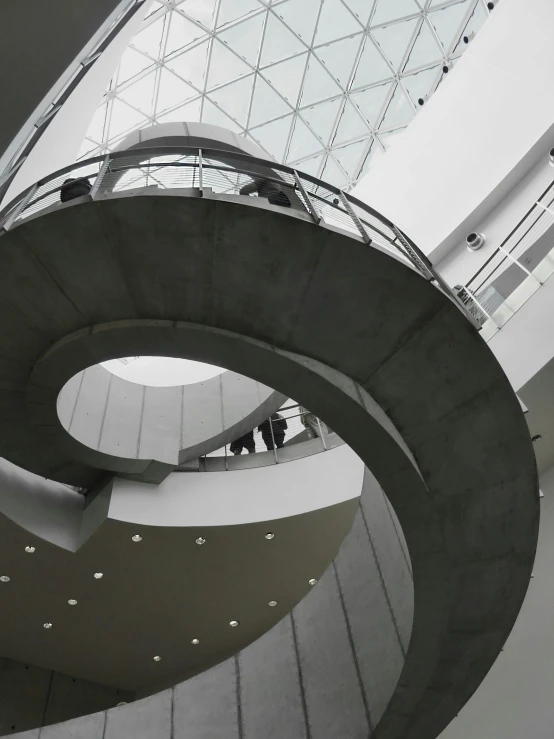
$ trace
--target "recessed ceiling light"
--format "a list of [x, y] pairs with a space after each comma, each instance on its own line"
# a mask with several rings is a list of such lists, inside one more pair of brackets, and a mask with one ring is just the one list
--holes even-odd
[[271, 607], [275, 607], [277, 605], [277, 601], [273, 600], [272, 600], [267, 604]]
[[309, 584], [310, 586], [314, 586], [317, 582], [318, 581], [314, 578], [313, 578], [309, 580]]
[[46, 629], [51, 629], [53, 625], [52, 623], [48, 622], [47, 622], [43, 624], [43, 628]]
[[274, 534], [273, 532], [269, 532], [265, 534], [265, 538], [268, 540], [269, 540], [273, 539], [275, 535]]
[[206, 540], [206, 539], [202, 537], [199, 537], [195, 539], [197, 545], [201, 545], [205, 544]]
[[77, 600], [75, 599], [70, 599], [69, 598], [68, 603], [70, 606], [74, 606], [77, 605]]
[[4, 583], [6, 583], [10, 581], [10, 577], [5, 575], [1, 575], [3, 576], [0, 576], [0, 581]]
[[231, 620], [233, 621], [230, 621], [230, 626], [233, 627], [237, 627], [239, 624], [239, 622], [235, 620]]
[[138, 534], [136, 534], [132, 536], [132, 541], [136, 543], [142, 541], [142, 536]]
[[199, 643], [199, 639], [195, 638], [191, 640], [191, 643], [194, 645], [198, 645]]
[[161, 656], [157, 655], [153, 657], [153, 659], [156, 663], [157, 662], [161, 661]]
[[26, 546], [25, 548], [25, 552], [32, 554], [33, 553], [36, 551], [34, 546]]
[[93, 577], [98, 580], [98, 579], [102, 579], [103, 575], [103, 573], [101, 572], [97, 572], [95, 573], [94, 573]]

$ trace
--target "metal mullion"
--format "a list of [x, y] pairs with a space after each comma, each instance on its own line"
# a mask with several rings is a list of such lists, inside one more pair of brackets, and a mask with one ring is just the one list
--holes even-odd
[[468, 10], [464, 16], [462, 23], [455, 35], [450, 47], [448, 54], [449, 58], [453, 54], [455, 49], [460, 41], [461, 35], [469, 22], [475, 10], [479, 0], [473, 0], [469, 5]]

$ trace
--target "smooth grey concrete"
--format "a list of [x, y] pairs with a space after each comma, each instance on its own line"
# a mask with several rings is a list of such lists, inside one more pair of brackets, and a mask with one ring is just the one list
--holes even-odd
[[[0, 400], [0, 411], [11, 422], [0, 426], [0, 449], [10, 460], [64, 479], [86, 479], [90, 474], [48, 440], [48, 427], [42, 424], [64, 383], [75, 373], [110, 356], [146, 353], [183, 356], [224, 366], [275, 387], [320, 415], [359, 454], [390, 498], [403, 529], [410, 554], [415, 586], [414, 626], [400, 679], [375, 732], [381, 738], [422, 739], [439, 732], [472, 694], [496, 658], [514, 622], [526, 589], [536, 544], [538, 520], [537, 474], [527, 430], [519, 405], [503, 373], [479, 336], [449, 299], [399, 261], [333, 229], [312, 224], [305, 216], [238, 198], [181, 198], [176, 194], [135, 198], [132, 193], [91, 203], [75, 203], [22, 224], [1, 238], [0, 288], [3, 299], [0, 336], [7, 357], [13, 354], [20, 367], [0, 361], [5, 390]], [[311, 671], [310, 695], [335, 701], [336, 716], [344, 715], [343, 688], [336, 672]], [[357, 704], [350, 724], [361, 732]], [[259, 704], [263, 706], [264, 682], [259, 681]], [[364, 639], [373, 640], [367, 621]], [[25, 275], [25, 291], [16, 276]]]
[[132, 701], [135, 694], [75, 678], [28, 664], [24, 664], [7, 659], [0, 659], [0, 735], [7, 735], [46, 724], [61, 722], [90, 713], [116, 706], [121, 701]]
[[[64, 387], [58, 396], [57, 409], [60, 426], [58, 433], [63, 438], [67, 432], [83, 446], [76, 446], [75, 458], [105, 469], [133, 472], [132, 460], [159, 461], [160, 478], [170, 473], [176, 466], [220, 448], [258, 425], [286, 401], [286, 397], [255, 381], [233, 372], [225, 372], [216, 377], [190, 385], [167, 387], [148, 387], [119, 378], [100, 365], [95, 365], [74, 376]], [[106, 455], [113, 457], [111, 468]]]

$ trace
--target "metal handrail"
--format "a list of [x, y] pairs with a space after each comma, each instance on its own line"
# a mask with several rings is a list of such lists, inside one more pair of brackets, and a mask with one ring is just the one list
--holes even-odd
[[[60, 190], [61, 184], [43, 193], [44, 187], [68, 174], [98, 165], [99, 172], [81, 176], [94, 183], [93, 192], [94, 199], [102, 195], [102, 183], [106, 177], [128, 170], [141, 170], [181, 168], [197, 169], [204, 172], [201, 188], [195, 187], [201, 197], [205, 187], [211, 184], [207, 182], [206, 171], [214, 171], [263, 179], [298, 192], [298, 202], [316, 223], [325, 222], [321, 210], [328, 217], [332, 226], [346, 226], [353, 237], [357, 234], [369, 246], [373, 244], [393, 251], [426, 279], [432, 282], [456, 304], [474, 326], [478, 324], [475, 318], [459, 298], [435, 271], [430, 261], [400, 229], [370, 206], [334, 186], [289, 166], [236, 152], [219, 149], [171, 146], [157, 146], [113, 152], [108, 155], [98, 156], [69, 165], [43, 178], [22, 192], [0, 211], [0, 229], [7, 230], [17, 225], [28, 210]], [[152, 162], [147, 160], [175, 156], [176, 162]], [[237, 169], [225, 165], [230, 162], [237, 162]], [[192, 157], [195, 161], [182, 161], [184, 157]], [[287, 175], [291, 180], [281, 179], [278, 175]], [[225, 162], [220, 164], [209, 161], [210, 159]], [[183, 189], [176, 186], [172, 189]]]

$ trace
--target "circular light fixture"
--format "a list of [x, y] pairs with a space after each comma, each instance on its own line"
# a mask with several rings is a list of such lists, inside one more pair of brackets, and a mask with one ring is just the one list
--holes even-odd
[[101, 572], [97, 572], [95, 573], [94, 573], [93, 577], [98, 580], [103, 578], [103, 573]]
[[43, 624], [43, 628], [46, 629], [51, 629], [53, 625], [51, 622], [47, 622]]
[[5, 575], [1, 575], [3, 576], [0, 576], [0, 581], [4, 583], [6, 583], [10, 581], [10, 577]]
[[195, 638], [191, 640], [191, 644], [196, 645], [200, 644], [199, 643], [199, 639]]
[[77, 605], [77, 600], [75, 599], [70, 599], [69, 598], [68, 603], [70, 606], [74, 606]]
[[132, 541], [136, 543], [141, 542], [142, 540], [142, 536], [138, 534], [136, 534], [132, 536]]
[[230, 621], [230, 627], [235, 627], [239, 626], [239, 621], [235, 620]]
[[265, 538], [268, 540], [270, 540], [274, 538], [275, 534], [273, 532], [269, 532], [265, 534]]
[[197, 537], [195, 541], [197, 545], [201, 545], [205, 544], [206, 540], [204, 537]]
[[157, 655], [153, 657], [153, 659], [156, 663], [157, 662], [161, 661], [161, 656]]
[[309, 584], [310, 586], [314, 586], [317, 582], [318, 581], [314, 578], [313, 578], [309, 580]]
[[31, 554], [35, 552], [36, 550], [34, 546], [26, 546], [25, 548], [25, 552]]
[[273, 600], [272, 600], [267, 604], [271, 607], [273, 607], [277, 606], [277, 601]]

